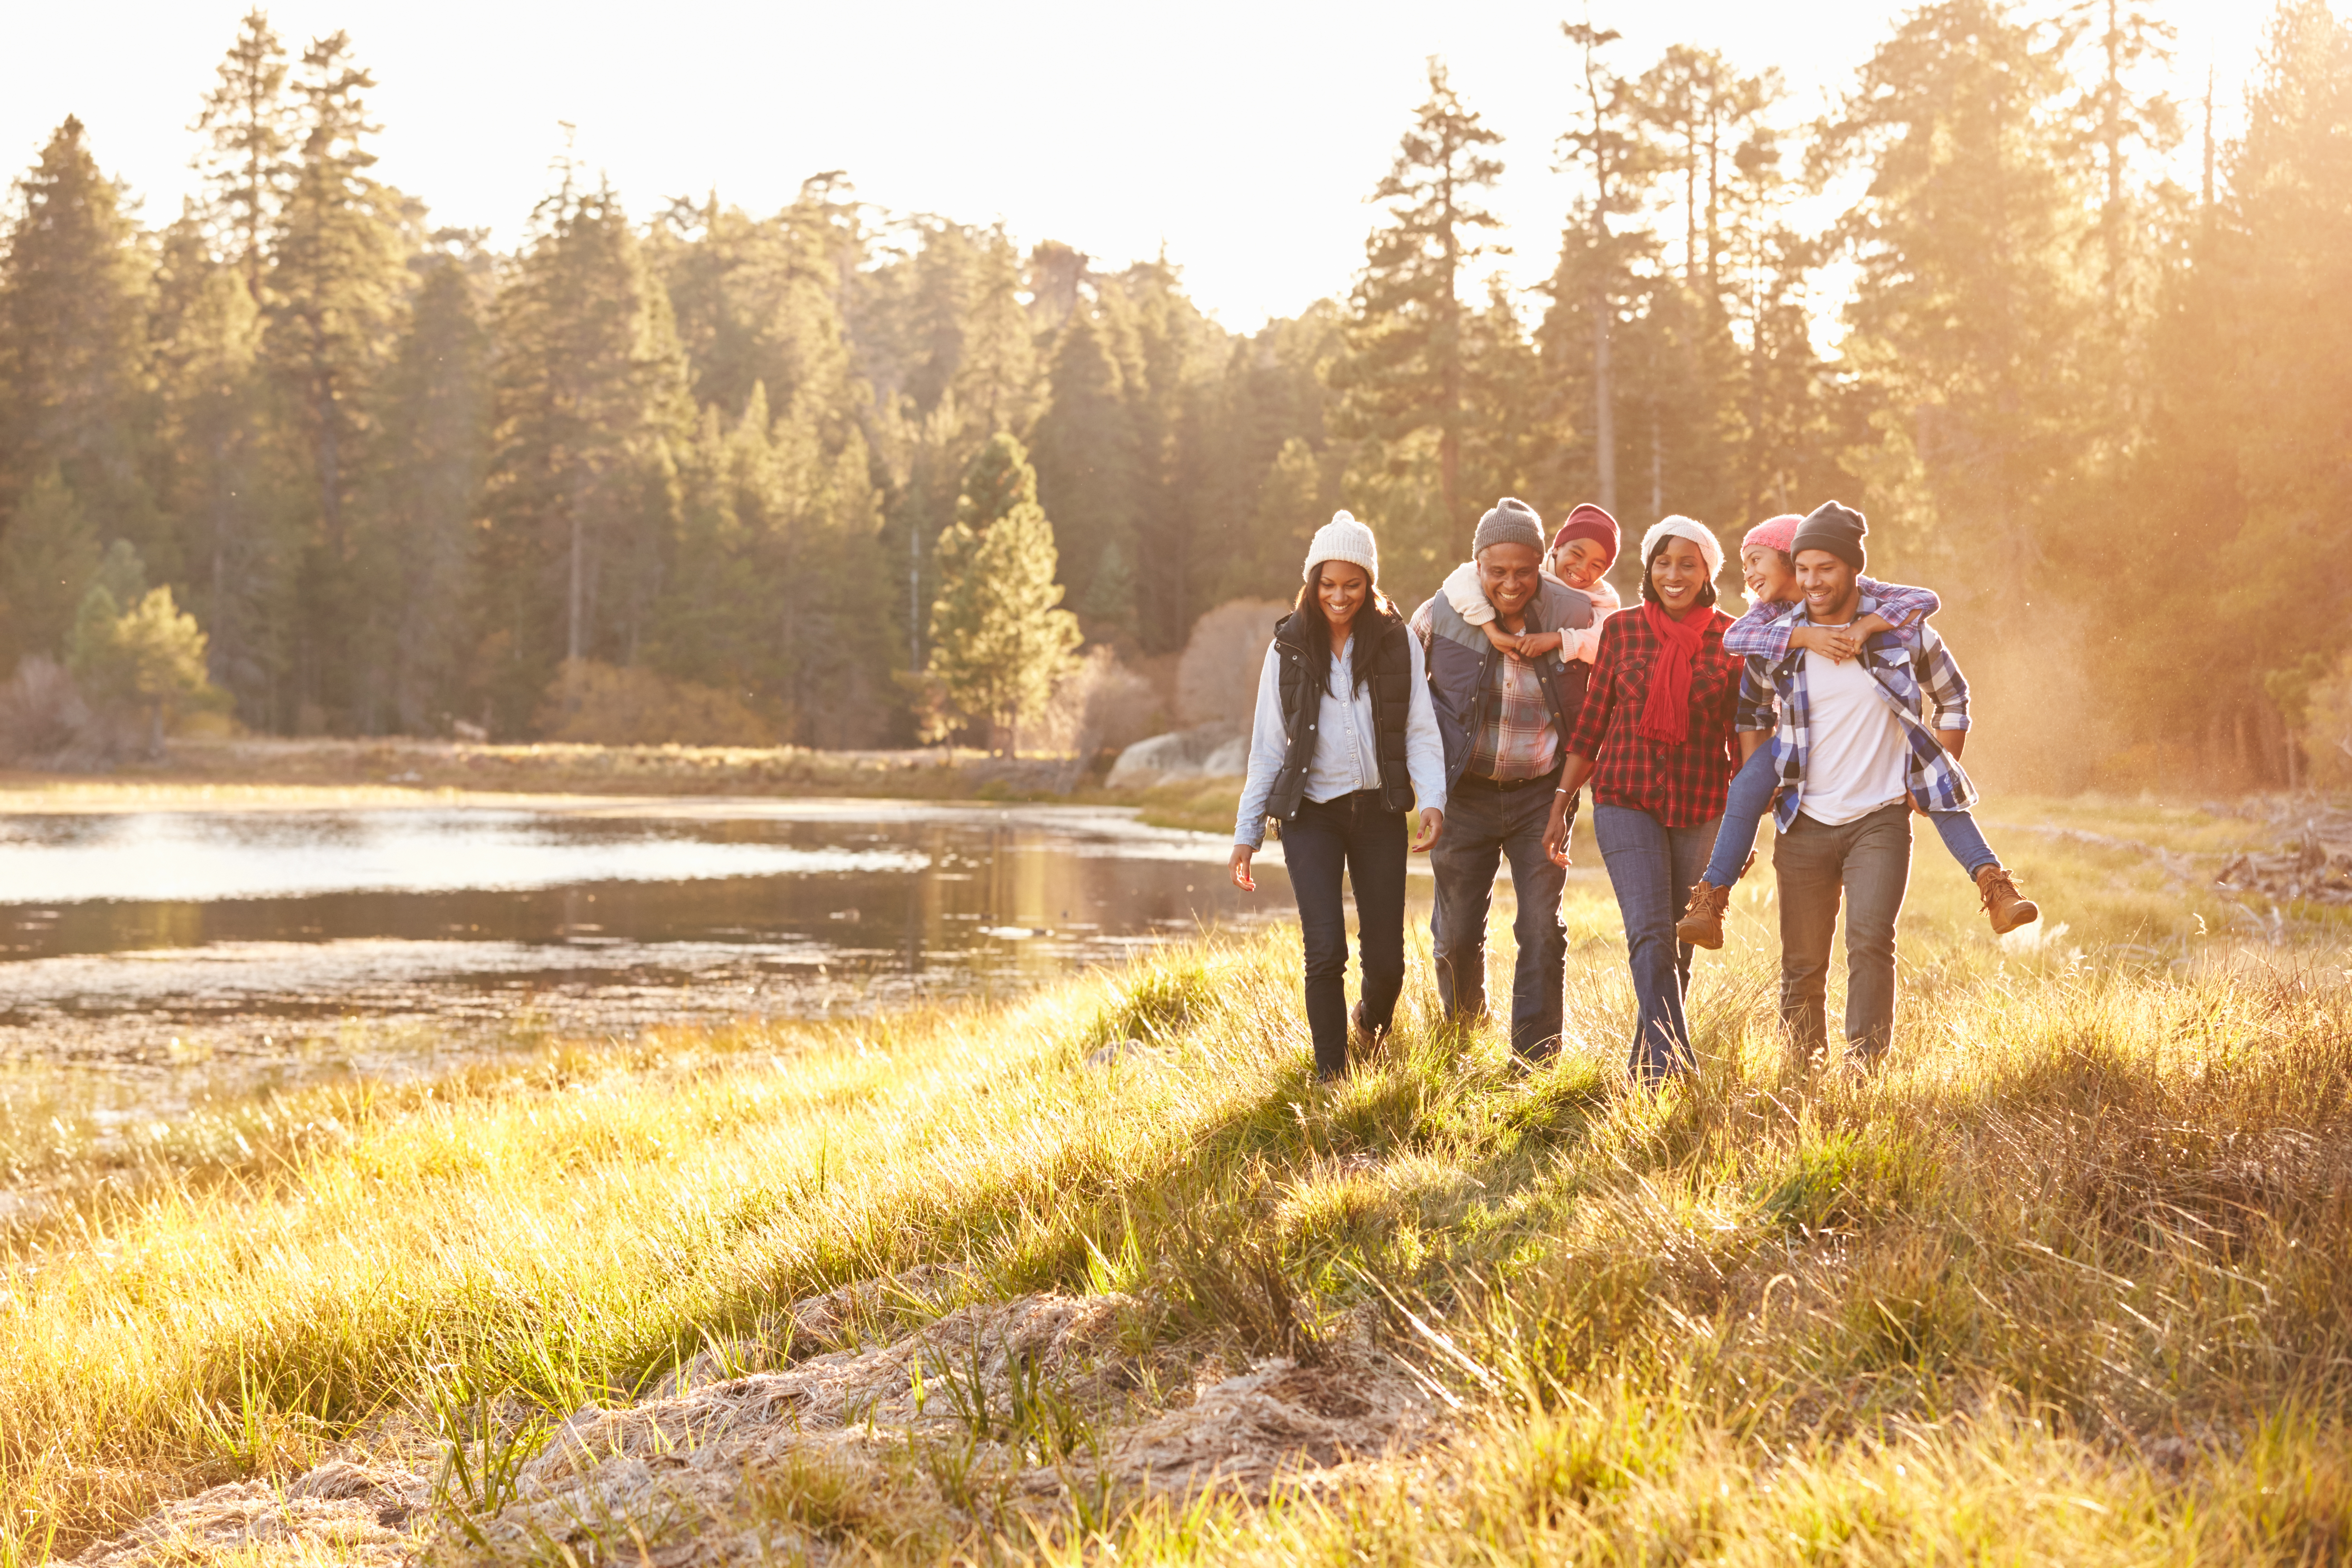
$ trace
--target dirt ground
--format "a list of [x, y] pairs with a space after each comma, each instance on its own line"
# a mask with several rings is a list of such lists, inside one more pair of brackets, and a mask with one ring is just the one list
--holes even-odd
[[882, 1324], [936, 1308], [934, 1279], [920, 1272], [803, 1300], [751, 1336], [719, 1342], [641, 1394], [585, 1405], [559, 1422], [510, 1407], [463, 1449], [426, 1439], [415, 1413], [295, 1479], [226, 1484], [164, 1508], [128, 1533], [81, 1553], [84, 1568], [208, 1563], [357, 1563], [604, 1556], [617, 1549], [658, 1563], [831, 1561], [845, 1531], [947, 1541], [1005, 1527], [1028, 1506], [1087, 1497], [1096, 1508], [1217, 1489], [1263, 1500], [1273, 1488], [1315, 1488], [1430, 1440], [1438, 1405], [1410, 1369], [1375, 1346], [1367, 1322], [1304, 1359], [1241, 1359], [1218, 1347], [1156, 1344], [1150, 1304], [1125, 1295], [1034, 1295], [950, 1309], [908, 1331], [874, 1338]]

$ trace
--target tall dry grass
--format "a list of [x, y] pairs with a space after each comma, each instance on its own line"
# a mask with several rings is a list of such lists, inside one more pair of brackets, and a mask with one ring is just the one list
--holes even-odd
[[[1440, 1026], [1420, 963], [1397, 1041], [1339, 1093], [1307, 1085], [1294, 935], [1193, 947], [1006, 1005], [903, 1015], [853, 1026], [679, 1034], [626, 1052], [573, 1048], [402, 1093], [311, 1094], [278, 1103], [236, 1145], [192, 1141], [184, 1182], [83, 1184], [70, 1217], [16, 1242], [0, 1294], [0, 1561], [69, 1550], [213, 1480], [293, 1474], [338, 1441], [424, 1442], [437, 1412], [499, 1398], [557, 1415], [636, 1386], [814, 1291], [931, 1264], [960, 1300], [1118, 1289], [1150, 1300], [1163, 1341], [1307, 1355], [1364, 1313], [1459, 1406], [1446, 1442], [1259, 1505], [1219, 1494], [1020, 1518], [940, 1506], [928, 1492], [830, 1503], [835, 1549], [881, 1558], [1185, 1561], [2342, 1561], [2352, 1549], [2346, 1395], [2352, 1378], [2352, 954], [2328, 926], [2293, 927], [2285, 945], [2239, 944], [2229, 909], [2128, 846], [2011, 837], [2056, 935], [2008, 950], [1983, 937], [1958, 875], [1923, 850], [1905, 951], [1906, 1010], [1890, 1065], [1861, 1079], [1785, 1060], [1771, 1025], [1769, 877], [1743, 891], [1731, 947], [1699, 965], [1700, 1073], [1660, 1096], [1626, 1092], [1617, 1063], [1631, 1013], [1605, 889], [1571, 894], [1574, 1041], [1560, 1066], [1523, 1083], [1504, 1071], [1496, 1032]], [[746, 1498], [803, 1517], [825, 1479], [767, 1477]], [[1113, 1070], [1087, 1065], [1095, 1046], [1136, 1037], [1152, 1048]]]

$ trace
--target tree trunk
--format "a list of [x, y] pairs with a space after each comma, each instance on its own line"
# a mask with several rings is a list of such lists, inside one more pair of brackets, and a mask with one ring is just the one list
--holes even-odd
[[1593, 322], [1594, 432], [1599, 504], [1613, 516], [1618, 510], [1610, 310], [1605, 288], [1597, 287], [1592, 290], [1591, 306]]
[[581, 659], [583, 649], [583, 521], [575, 503], [570, 521], [569, 574], [567, 610], [566, 662]]

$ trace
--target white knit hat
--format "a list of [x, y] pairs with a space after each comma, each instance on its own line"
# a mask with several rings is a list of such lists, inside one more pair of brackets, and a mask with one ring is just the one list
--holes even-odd
[[1307, 552], [1302, 572], [1302, 580], [1312, 581], [1317, 565], [1326, 562], [1343, 562], [1360, 565], [1375, 583], [1378, 576], [1378, 546], [1371, 530], [1343, 509], [1317, 531]]
[[1664, 537], [1686, 538], [1699, 548], [1711, 581], [1721, 574], [1725, 552], [1719, 538], [1705, 525], [1685, 516], [1669, 515], [1654, 525], [1644, 533], [1639, 557], [1645, 574], [1654, 548]]

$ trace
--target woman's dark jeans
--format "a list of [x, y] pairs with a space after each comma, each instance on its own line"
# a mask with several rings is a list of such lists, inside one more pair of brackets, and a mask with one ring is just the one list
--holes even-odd
[[1666, 827], [1646, 811], [1596, 804], [1593, 827], [1621, 910], [1637, 1005], [1636, 1031], [1629, 1065], [1636, 1080], [1654, 1084], [1671, 1072], [1693, 1067], [1685, 1005], [1694, 948], [1678, 941], [1675, 930], [1717, 835], [1718, 818], [1682, 827]]
[[1375, 1036], [1389, 1028], [1404, 976], [1403, 927], [1408, 839], [1404, 813], [1381, 809], [1379, 791], [1363, 791], [1322, 803], [1305, 802], [1281, 833], [1287, 872], [1298, 907], [1304, 940], [1306, 1006], [1318, 1078], [1338, 1078], [1346, 1073], [1349, 1024], [1344, 981], [1349, 953], [1341, 883], [1343, 868], [1353, 889], [1358, 918], [1362, 981], [1361, 1018], [1365, 1029]]

